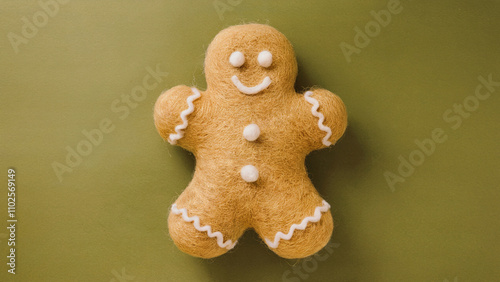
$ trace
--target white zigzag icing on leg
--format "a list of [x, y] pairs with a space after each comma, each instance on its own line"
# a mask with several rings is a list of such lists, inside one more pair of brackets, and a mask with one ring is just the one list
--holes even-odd
[[201, 97], [201, 95], [197, 88], [193, 87], [191, 89], [194, 94], [190, 95], [187, 99], [188, 109], [185, 110], [181, 112], [180, 116], [183, 122], [182, 124], [176, 126], [175, 129], [176, 134], [170, 134], [169, 137], [168, 142], [173, 145], [175, 145], [177, 141], [178, 140], [182, 138], [183, 138], [184, 134], [183, 130], [187, 128], [188, 124], [187, 116], [191, 114], [194, 110], [194, 106], [193, 101]]
[[315, 99], [310, 96], [314, 93], [311, 91], [307, 91], [304, 95], [305, 100], [314, 106], [311, 109], [312, 115], [319, 118], [318, 123], [318, 127], [323, 131], [327, 132], [327, 135], [323, 138], [322, 143], [326, 146], [330, 146], [332, 143], [328, 140], [332, 134], [332, 133], [331, 129], [323, 124], [324, 120], [325, 119], [323, 114], [317, 111], [319, 107], [319, 102]]
[[207, 232], [208, 236], [211, 238], [217, 237], [217, 243], [221, 248], [225, 248], [229, 250], [233, 248], [236, 245], [237, 241], [233, 243], [231, 240], [227, 240], [224, 244], [222, 233], [218, 231], [216, 232], [212, 232], [211, 227], [210, 225], [201, 226], [200, 224], [200, 220], [198, 216], [195, 216], [189, 217], [185, 208], [179, 209], [177, 209], [177, 207], [175, 203], [174, 203], [171, 208], [172, 212], [177, 215], [181, 214], [184, 221], [189, 222], [193, 222], [195, 229], [201, 232]]
[[327, 211], [331, 207], [327, 202], [323, 200], [322, 205], [315, 208], [314, 216], [305, 217], [300, 224], [293, 224], [290, 229], [287, 235], [281, 232], [277, 232], [273, 242], [266, 238], [265, 241], [267, 245], [271, 248], [277, 248], [281, 239], [286, 240], [290, 240], [295, 230], [305, 230], [307, 226], [308, 222], [317, 222], [321, 219], [322, 213]]

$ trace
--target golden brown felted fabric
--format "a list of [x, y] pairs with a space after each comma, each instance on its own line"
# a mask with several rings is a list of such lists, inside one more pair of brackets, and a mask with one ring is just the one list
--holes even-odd
[[[288, 233], [293, 224], [300, 224], [306, 217], [313, 216], [317, 207], [323, 206], [321, 198], [308, 177], [305, 166], [305, 157], [311, 151], [326, 147], [322, 141], [327, 133], [318, 127], [318, 117], [312, 115], [312, 104], [306, 101], [303, 94], [299, 94], [294, 91], [297, 66], [293, 48], [285, 36], [270, 26], [258, 24], [249, 24], [229, 27], [218, 34], [208, 48], [205, 61], [207, 88], [193, 103], [194, 111], [187, 116], [188, 126], [176, 144], [194, 153], [196, 160], [196, 167], [192, 181], [175, 202], [176, 209], [185, 209], [189, 217], [197, 216], [201, 226], [209, 225], [212, 232], [220, 232], [225, 243], [228, 239], [235, 243], [247, 228], [254, 228], [261, 238], [274, 241], [277, 232]], [[284, 258], [301, 258], [314, 254], [327, 244], [334, 228], [330, 210], [321, 213], [319, 222], [308, 222], [306, 230], [295, 230], [290, 240], [280, 240], [277, 248], [270, 248]], [[178, 248], [191, 255], [204, 258], [218, 257], [229, 250], [217, 244], [217, 238], [208, 237], [208, 232], [197, 230], [193, 222], [187, 222], [182, 215], [171, 212], [168, 219], [169, 232]], [[168, 141], [170, 134], [176, 134], [175, 127], [182, 124], [181, 113], [188, 108], [187, 98], [195, 93], [191, 88], [181, 85], [164, 92], [157, 100], [154, 111], [155, 124], [160, 135]], [[339, 97], [326, 90], [314, 89], [311, 97], [319, 102], [319, 111], [325, 118], [323, 124], [331, 129], [332, 135], [328, 140], [333, 143], [341, 137], [347, 125], [347, 116], [345, 106]], [[239, 91], [230, 78], [236, 74], [241, 82], [248, 87], [260, 84], [265, 76], [269, 76], [272, 82], [267, 88], [254, 95], [248, 95]], [[245, 182], [240, 175], [241, 168], [250, 164], [258, 168], [259, 176], [257, 182]], [[245, 127], [251, 123], [259, 125], [261, 135], [253, 142], [244, 139], [242, 134]], [[273, 55], [271, 67], [265, 68], [259, 65], [257, 57], [262, 50], [269, 50]], [[245, 63], [239, 68], [229, 64], [229, 57], [234, 51], [239, 51], [245, 55]]]

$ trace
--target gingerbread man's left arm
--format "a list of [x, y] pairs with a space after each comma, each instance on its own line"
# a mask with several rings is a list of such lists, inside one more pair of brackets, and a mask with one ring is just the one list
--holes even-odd
[[347, 126], [347, 112], [343, 101], [336, 95], [325, 89], [314, 89], [310, 91], [306, 91], [298, 100], [300, 110], [299, 114], [305, 135], [310, 139], [310, 149], [314, 150], [331, 146], [344, 134]]
[[200, 133], [195, 131], [201, 127], [196, 125], [201, 122], [199, 115], [203, 114], [199, 112], [203, 103], [200, 91], [194, 87], [189, 87], [184, 85], [180, 85], [172, 88], [162, 93], [155, 103], [154, 112], [155, 125], [158, 131], [163, 138], [173, 145], [178, 145], [192, 152], [199, 141], [196, 137]]

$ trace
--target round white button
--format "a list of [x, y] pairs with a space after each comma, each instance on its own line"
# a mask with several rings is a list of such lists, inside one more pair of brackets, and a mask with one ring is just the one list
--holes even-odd
[[256, 182], [259, 177], [259, 173], [256, 167], [252, 165], [245, 165], [241, 170], [241, 176], [245, 182]]
[[249, 141], [255, 141], [260, 135], [260, 128], [255, 124], [250, 124], [245, 127], [243, 133], [244, 138]]

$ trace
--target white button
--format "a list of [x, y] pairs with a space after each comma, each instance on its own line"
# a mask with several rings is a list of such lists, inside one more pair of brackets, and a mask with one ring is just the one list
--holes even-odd
[[243, 133], [244, 138], [249, 141], [255, 141], [260, 135], [260, 128], [255, 124], [250, 124], [245, 127]]
[[256, 182], [259, 177], [259, 173], [256, 167], [252, 165], [245, 165], [241, 170], [241, 176], [245, 182]]

